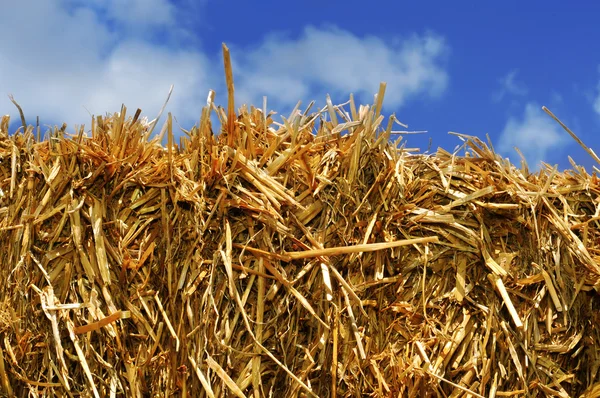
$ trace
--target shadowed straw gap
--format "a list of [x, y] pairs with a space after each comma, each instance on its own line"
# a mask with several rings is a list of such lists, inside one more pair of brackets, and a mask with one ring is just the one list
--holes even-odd
[[[227, 111], [215, 105], [212, 91], [199, 122], [174, 145], [171, 114], [159, 134], [151, 136], [158, 121], [128, 115], [124, 106], [118, 114], [93, 118], [89, 137], [82, 128], [69, 137], [65, 127], [51, 130], [44, 141], [35, 140], [33, 127], [25, 125], [10, 136], [8, 116], [0, 122], [0, 233], [3, 288], [0, 292], [0, 386], [4, 395], [69, 396], [253, 396], [537, 396], [598, 396], [598, 308], [600, 200], [597, 177], [578, 167], [562, 172], [545, 164], [537, 174], [514, 166], [477, 138], [460, 135], [463, 155], [442, 150], [426, 156], [392, 142], [394, 117], [385, 126], [381, 109], [385, 88], [383, 84], [373, 106], [332, 105], [311, 114], [296, 110], [279, 125], [265, 108], [243, 107], [235, 113], [233, 78], [227, 47], [223, 47], [229, 99]], [[221, 134], [214, 136], [210, 119], [213, 111], [222, 123]], [[160, 145], [167, 133], [168, 148]]]

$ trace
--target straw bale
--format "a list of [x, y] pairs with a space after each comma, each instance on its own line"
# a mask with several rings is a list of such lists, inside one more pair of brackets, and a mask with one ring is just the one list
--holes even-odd
[[[600, 190], [597, 176], [578, 167], [562, 172], [547, 165], [535, 174], [513, 165], [476, 137], [457, 136], [464, 142], [460, 151], [419, 154], [392, 141], [394, 118], [385, 123], [381, 113], [384, 85], [374, 106], [331, 105], [314, 113], [295, 111], [279, 125], [265, 108], [243, 107], [236, 113], [232, 97], [227, 111], [209, 101], [200, 121], [175, 145], [170, 114], [160, 133], [151, 136], [156, 124], [138, 116], [127, 117], [127, 110], [93, 120], [89, 136], [82, 128], [72, 135], [57, 127], [40, 142], [28, 126], [9, 136], [7, 116], [0, 123], [0, 250], [2, 287], [0, 297], [0, 390], [7, 396], [293, 396], [446, 396], [600, 396], [598, 311]], [[209, 116], [215, 111], [222, 123], [219, 135], [214, 135]], [[169, 146], [160, 145], [165, 134]]]

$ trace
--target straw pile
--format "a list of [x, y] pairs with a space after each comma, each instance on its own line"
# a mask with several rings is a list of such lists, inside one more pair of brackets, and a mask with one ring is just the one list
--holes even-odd
[[[211, 103], [203, 111], [201, 121], [174, 146], [171, 115], [158, 135], [152, 136], [155, 123], [122, 112], [93, 119], [90, 137], [81, 129], [72, 137], [57, 127], [44, 142], [36, 142], [32, 126], [8, 136], [8, 116], [0, 123], [1, 222], [0, 389], [5, 396], [276, 396], [441, 396], [599, 396], [598, 315], [600, 190], [597, 177], [578, 167], [564, 173], [548, 167], [532, 175], [497, 156], [490, 145], [464, 135], [463, 155], [439, 150], [434, 156], [419, 155], [392, 142], [394, 117], [386, 124], [381, 113], [384, 85], [373, 106], [333, 105], [314, 113], [296, 111], [279, 125], [265, 109], [233, 109], [233, 84], [229, 70], [230, 101], [227, 112]], [[223, 125], [220, 136], [213, 135], [210, 114], [216, 111]], [[159, 144], [166, 134], [169, 146]]]

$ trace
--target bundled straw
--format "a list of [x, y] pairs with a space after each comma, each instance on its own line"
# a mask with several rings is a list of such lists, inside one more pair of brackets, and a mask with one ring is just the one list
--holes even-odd
[[[81, 129], [73, 138], [57, 128], [45, 142], [35, 142], [32, 126], [9, 137], [7, 116], [0, 125], [1, 248], [0, 389], [6, 396], [240, 396], [368, 396], [581, 396], [600, 396], [598, 311], [600, 191], [597, 177], [578, 167], [562, 173], [547, 166], [535, 175], [514, 167], [477, 138], [463, 136], [465, 156], [440, 150], [433, 156], [418, 155], [391, 142], [393, 118], [385, 125], [381, 110], [384, 85], [374, 106], [331, 105], [315, 113], [296, 111], [278, 125], [265, 108], [234, 111], [232, 76], [228, 69], [230, 100], [227, 111], [214, 106], [211, 95], [200, 122], [174, 146], [171, 115], [156, 138], [149, 135], [156, 124], [121, 113], [94, 119], [89, 137]], [[220, 136], [212, 135], [210, 112], [216, 112], [223, 125]], [[168, 147], [159, 144], [166, 133]]]

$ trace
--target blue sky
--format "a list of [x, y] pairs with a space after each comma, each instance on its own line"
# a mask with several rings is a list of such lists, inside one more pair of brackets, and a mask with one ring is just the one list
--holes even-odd
[[600, 53], [597, 46], [600, 30], [597, 26], [600, 3], [586, 2], [573, 7], [564, 2], [432, 2], [279, 2], [227, 2], [177, 0], [25, 0], [4, 6], [0, 19], [0, 113], [11, 115], [15, 123], [19, 116], [6, 95], [13, 94], [24, 109], [30, 124], [39, 114], [42, 124], [89, 124], [90, 115], [118, 111], [123, 101], [133, 113], [138, 106], [150, 120], [157, 114], [172, 83], [176, 87], [168, 107], [183, 128], [189, 128], [197, 121], [209, 89], [217, 90], [217, 103], [226, 104], [221, 45], [225, 41], [232, 51], [237, 100], [261, 106], [263, 95], [267, 95], [270, 107], [286, 117], [297, 101], [322, 103], [328, 93], [335, 103], [345, 102], [352, 91], [361, 103], [371, 103], [381, 80], [388, 83], [384, 111], [386, 115], [393, 113], [412, 130], [428, 130], [427, 135], [407, 137], [409, 146], [426, 149], [431, 139], [433, 151], [439, 146], [451, 151], [461, 142], [448, 131], [480, 136], [489, 134], [497, 151], [518, 163], [513, 146], [519, 146], [533, 167], [541, 160], [569, 168], [568, 155], [589, 170], [594, 162], [540, 107], [547, 106], [592, 148], [600, 147]]

